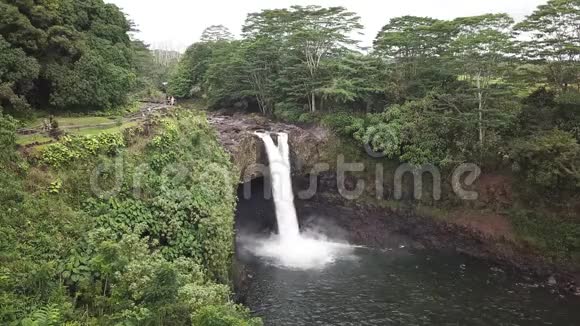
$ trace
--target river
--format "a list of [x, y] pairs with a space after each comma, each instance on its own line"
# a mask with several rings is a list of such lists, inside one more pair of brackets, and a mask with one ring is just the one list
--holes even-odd
[[522, 279], [490, 266], [483, 262], [460, 255], [447, 255], [426, 251], [412, 252], [397, 248], [390, 251], [384, 251], [358, 248], [349, 259], [339, 260], [319, 270], [296, 270], [280, 267], [250, 255], [240, 254], [240, 258], [245, 262], [252, 275], [246, 295], [246, 303], [256, 315], [262, 317], [266, 325], [514, 325], [580, 325], [579, 301], [572, 297], [562, 297], [550, 293], [550, 289], [541, 287], [531, 280]]
[[[487, 262], [456, 253], [447, 253], [407, 247], [405, 240], [393, 239], [390, 245], [381, 249], [375, 249], [338, 243], [327, 233], [325, 238], [317, 238], [303, 229], [295, 236], [297, 226], [288, 227], [288, 219], [296, 219], [292, 195], [286, 202], [281, 193], [292, 194], [288, 158], [283, 149], [286, 138], [282, 137], [277, 146], [272, 142], [269, 135], [259, 135], [265, 140], [270, 160], [274, 157], [283, 164], [271, 165], [271, 170], [281, 181], [273, 184], [275, 204], [264, 198], [264, 187], [252, 187], [251, 196], [247, 199], [240, 188], [236, 220], [238, 261], [245, 266], [247, 285], [240, 294], [254, 315], [262, 317], [266, 325], [459, 325], [463, 326], [520, 325], [524, 326], [543, 325], [571, 326], [580, 324], [580, 299], [573, 296], [558, 295], [556, 288], [551, 288], [542, 282], [511, 271], [505, 271]], [[322, 210], [309, 212], [312, 216], [302, 216], [302, 220], [312, 219], [331, 220], [338, 216], [323, 216], [330, 211]], [[274, 234], [277, 219], [281, 235]]]

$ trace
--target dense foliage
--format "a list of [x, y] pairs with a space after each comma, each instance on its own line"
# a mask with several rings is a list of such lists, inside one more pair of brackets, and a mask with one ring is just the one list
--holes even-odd
[[508, 163], [528, 182], [545, 190], [562, 188], [564, 182], [569, 190], [578, 189], [580, 108], [580, 39], [577, 27], [580, 20], [580, 3], [576, 0], [551, 0], [517, 25], [508, 14], [490, 14], [446, 20], [409, 16], [393, 18], [378, 33], [372, 50], [365, 54], [357, 50], [357, 42], [353, 37], [361, 27], [358, 16], [341, 7], [295, 6], [287, 9], [265, 10], [249, 15], [243, 27], [243, 39], [234, 41], [227, 38], [207, 38], [189, 48], [180, 64], [180, 71], [171, 78], [179, 96], [207, 98], [211, 106], [244, 108], [274, 115], [279, 118], [304, 122], [320, 119], [341, 133], [391, 158], [419, 165], [429, 163], [444, 167], [452, 167], [465, 162], [473, 162], [492, 168]]
[[21, 114], [31, 106], [42, 109], [77, 110], [95, 110], [111, 108], [126, 103], [130, 94], [137, 90], [143, 90], [148, 82], [153, 78], [155, 87], [159, 87], [159, 81], [152, 72], [160, 66], [153, 64], [152, 55], [143, 43], [130, 40], [131, 24], [115, 5], [105, 3], [101, 0], [76, 1], [72, 0], [57, 1], [47, 0], [1, 0], [0, 5], [0, 107], [11, 114]]
[[38, 160], [28, 163], [16, 159], [14, 139], [15, 122], [7, 116], [0, 116], [0, 236], [0, 325], [255, 325], [260, 321], [250, 319], [247, 312], [230, 301], [229, 274], [233, 248], [234, 181], [237, 176], [229, 174], [232, 168], [228, 157], [217, 143], [215, 135], [202, 115], [183, 112], [159, 121], [156, 134], [148, 136], [137, 130], [120, 134], [102, 134], [90, 137], [69, 137], [43, 149]]

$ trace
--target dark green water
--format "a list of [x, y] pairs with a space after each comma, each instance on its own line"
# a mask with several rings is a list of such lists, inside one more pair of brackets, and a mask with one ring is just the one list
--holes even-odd
[[491, 268], [482, 262], [458, 255], [452, 256], [427, 252], [411, 253], [402, 248], [384, 252], [366, 249], [356, 249], [353, 253], [355, 258], [339, 260], [323, 269], [303, 271], [280, 268], [269, 264], [255, 257], [243, 255], [243, 259], [253, 274], [246, 303], [256, 315], [262, 317], [267, 325], [518, 325], [580, 325], [580, 301], [575, 297], [563, 297], [550, 293], [550, 289], [539, 287], [532, 281], [526, 281]]
[[[410, 251], [406, 248], [400, 248], [398, 240], [393, 238], [393, 249], [385, 251], [359, 248], [339, 253], [335, 262], [318, 269], [301, 270], [278, 267], [272, 260], [256, 257], [247, 245], [247, 239], [254, 241], [275, 229], [275, 215], [272, 201], [264, 199], [261, 187], [254, 187], [254, 196], [245, 200], [240, 193], [236, 219], [238, 235], [237, 255], [240, 261], [245, 264], [251, 275], [245, 303], [251, 308], [255, 315], [262, 317], [266, 325], [445, 325], [470, 326], [518, 325], [527, 326], [543, 325], [580, 326], [580, 298], [549, 293], [556, 290], [537, 285], [542, 282], [499, 270], [485, 262], [461, 255], [427, 251]], [[327, 214], [337, 214], [334, 210], [330, 213], [322, 208], [315, 213], [320, 220]]]

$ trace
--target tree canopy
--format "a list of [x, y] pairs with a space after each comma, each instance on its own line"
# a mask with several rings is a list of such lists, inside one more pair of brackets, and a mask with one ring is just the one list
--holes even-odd
[[128, 33], [131, 29], [131, 24], [117, 7], [111, 4], [106, 4], [101, 0], [75, 1], [71, 0], [55, 1], [42, 0], [32, 1], [22, 1], [2, 0], [0, 4], [0, 47], [2, 47], [2, 70], [10, 69], [1, 75], [1, 85], [0, 105], [9, 112], [20, 112], [31, 105], [38, 108], [75, 109], [83, 108], [98, 109], [108, 108], [125, 103], [128, 95], [135, 85], [136, 79], [135, 53]]
[[521, 43], [524, 49], [523, 56], [530, 60], [542, 62], [545, 66], [546, 78], [551, 84], [564, 90], [575, 85], [577, 90], [580, 84], [580, 28], [578, 27], [580, 19], [580, 0], [550, 0], [547, 4], [539, 6], [536, 11], [516, 26], [516, 31], [531, 34], [531, 40]]
[[[234, 41], [223, 38], [193, 44], [180, 64], [181, 69], [171, 77], [174, 85], [184, 85], [175, 94], [207, 99], [210, 106], [243, 108], [294, 121], [328, 120], [341, 133], [378, 151], [386, 151], [388, 157], [416, 164], [430, 163], [448, 167], [468, 161], [496, 167], [510, 161], [514, 167], [525, 165], [515, 148], [526, 148], [520, 140], [531, 128], [543, 134], [527, 141], [532, 143], [546, 139], [565, 142], [578, 140], [579, 77], [578, 26], [580, 21], [578, 0], [550, 0], [517, 25], [508, 14], [494, 13], [445, 20], [427, 17], [407, 16], [392, 18], [377, 34], [370, 52], [358, 50], [356, 36], [362, 27], [358, 16], [342, 7], [297, 6], [281, 9], [271, 9], [249, 14], [242, 28], [242, 39]], [[566, 132], [555, 138], [544, 134], [555, 129]], [[538, 104], [536, 97], [541, 93], [550, 98]], [[568, 164], [577, 164], [573, 155], [567, 155]], [[576, 171], [567, 167], [560, 171]]]

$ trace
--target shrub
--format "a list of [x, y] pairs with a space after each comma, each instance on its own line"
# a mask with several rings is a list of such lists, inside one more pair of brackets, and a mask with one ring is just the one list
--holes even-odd
[[48, 145], [42, 152], [41, 157], [42, 163], [58, 168], [71, 164], [80, 159], [84, 159], [101, 154], [108, 155], [114, 155], [118, 153], [121, 148], [125, 147], [125, 142], [122, 133], [108, 133], [104, 132], [94, 136], [65, 136], [60, 142]]
[[331, 114], [325, 115], [322, 120], [322, 123], [336, 132], [340, 135], [348, 137], [352, 137], [356, 134], [358, 134], [364, 130], [365, 126], [365, 119], [354, 116], [352, 114], [345, 112], [339, 112]]
[[261, 321], [257, 319], [250, 319], [247, 311], [235, 306], [207, 306], [193, 316], [193, 321], [194, 325], [203, 326], [258, 326], [262, 325]]
[[14, 160], [15, 156], [15, 151], [16, 137], [15, 133], [16, 129], [16, 121], [8, 115], [3, 115], [0, 111], [0, 165]]
[[274, 117], [280, 120], [292, 123], [302, 122], [300, 118], [304, 115], [306, 117], [304, 114], [304, 110], [302, 110], [294, 104], [282, 102], [283, 103], [277, 103], [275, 107], [274, 113]]
[[517, 233], [522, 239], [541, 251], [545, 254], [557, 259], [565, 260], [572, 259], [579, 263], [580, 259], [580, 223], [577, 221], [567, 221], [554, 216], [546, 216], [536, 211], [521, 210], [512, 212], [511, 216], [514, 227]]
[[530, 138], [515, 140], [510, 147], [512, 148], [511, 155], [518, 172], [525, 180], [533, 186], [550, 189], [574, 189], [580, 186], [580, 146], [576, 140], [570, 133], [556, 129], [546, 132], [540, 133]]
[[400, 125], [396, 123], [378, 123], [367, 128], [362, 138], [363, 143], [369, 144], [374, 151], [384, 153], [389, 158], [398, 158], [400, 154], [402, 142], [401, 136]]

